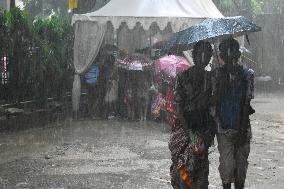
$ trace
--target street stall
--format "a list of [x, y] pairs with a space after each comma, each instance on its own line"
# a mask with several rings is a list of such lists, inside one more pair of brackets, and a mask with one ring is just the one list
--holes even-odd
[[153, 36], [159, 34], [159, 41], [166, 41], [172, 33], [180, 31], [188, 27], [200, 22], [206, 18], [218, 18], [223, 17], [222, 15], [211, 0], [205, 0], [201, 1], [197, 0], [137, 0], [112, 0], [102, 8], [94, 12], [83, 14], [75, 14], [72, 19], [72, 24], [75, 29], [74, 54], [74, 59], [75, 75], [73, 85], [72, 95], [73, 111], [78, 113], [81, 93], [81, 78], [89, 69], [93, 63], [100, 49], [103, 44], [109, 44], [114, 45], [130, 54], [137, 49], [142, 49], [146, 47], [151, 47], [153, 42]]

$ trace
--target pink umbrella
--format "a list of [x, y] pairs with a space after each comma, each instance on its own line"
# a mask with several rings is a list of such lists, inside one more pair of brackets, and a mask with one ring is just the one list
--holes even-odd
[[170, 56], [165, 56], [159, 59], [155, 62], [155, 67], [156, 73], [161, 74], [163, 73], [164, 74], [169, 77], [175, 78], [179, 73], [189, 68], [191, 65], [187, 60], [186, 58], [180, 56], [172, 55], [168, 55]]

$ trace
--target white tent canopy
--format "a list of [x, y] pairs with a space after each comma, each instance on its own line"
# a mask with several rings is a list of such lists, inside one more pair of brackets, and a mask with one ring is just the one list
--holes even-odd
[[201, 21], [206, 18], [218, 18], [223, 16], [211, 0], [111, 0], [109, 3], [97, 11], [81, 15], [75, 14], [72, 19], [72, 23], [75, 27], [74, 55], [75, 79], [74, 79], [72, 95], [73, 109], [75, 111], [79, 110], [79, 105], [81, 90], [80, 76], [84, 74], [95, 60], [100, 48], [103, 43], [108, 43], [116, 45], [121, 49], [127, 49], [132, 50], [136, 48], [141, 48], [146, 46], [147, 41], [156, 35], [160, 37], [163, 40], [170, 36], [171, 33], [180, 31]]
[[162, 30], [166, 27], [168, 23], [171, 23], [173, 32], [176, 32], [188, 26], [190, 26], [194, 23], [203, 18], [218, 18], [223, 16], [211, 0], [112, 0], [106, 5], [97, 11], [85, 14], [77, 15], [73, 15], [72, 23], [75, 23], [77, 21], [95, 21], [101, 24], [105, 23], [109, 21], [112, 23], [115, 29], [118, 29], [122, 22], [126, 22], [129, 28], [132, 30], [138, 21], [145, 28], [143, 29], [148, 29], [153, 22], [156, 22], [161, 30]]

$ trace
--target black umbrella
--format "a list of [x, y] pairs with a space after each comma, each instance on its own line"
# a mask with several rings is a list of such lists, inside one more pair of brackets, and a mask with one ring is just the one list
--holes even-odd
[[257, 32], [261, 30], [261, 28], [246, 18], [242, 16], [238, 16], [236, 17], [212, 18], [205, 19], [204, 21], [180, 32], [174, 33], [168, 41], [163, 50], [167, 52], [171, 52], [179, 50], [180, 51], [186, 50], [190, 48], [199, 41], [203, 40], [208, 41], [212, 41], [221, 39], [229, 37], [236, 37], [240, 36], [245, 35], [251, 32]]

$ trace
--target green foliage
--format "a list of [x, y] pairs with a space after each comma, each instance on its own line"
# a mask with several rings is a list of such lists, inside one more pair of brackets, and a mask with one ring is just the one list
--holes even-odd
[[283, 0], [213, 0], [213, 1], [223, 14], [229, 16], [236, 15], [245, 14], [245, 16], [250, 15], [267, 14], [283, 14], [284, 9], [284, 5]]
[[[2, 54], [6, 46], [6, 39], [5, 37], [7, 32], [6, 29], [5, 24], [4, 11], [0, 9], [0, 41], [1, 39], [0, 48], [0, 54], [2, 51]], [[0, 55], [1, 57], [1, 53]]]
[[253, 8], [254, 13], [257, 14], [262, 14], [263, 12], [263, 6], [264, 4], [262, 0], [251, 0], [251, 4]]
[[33, 22], [34, 34], [34, 48], [37, 49], [35, 58], [37, 65], [41, 68], [42, 72], [39, 76], [39, 80], [49, 78], [49, 82], [44, 84], [48, 86], [44, 88], [51, 91], [43, 91], [44, 93], [49, 94], [57, 94], [58, 97], [63, 92], [66, 87], [70, 89], [70, 83], [68, 83], [70, 76], [72, 72], [72, 56], [73, 36], [73, 32], [72, 28], [61, 19], [54, 16], [47, 20], [45, 20], [38, 18]]
[[[24, 9], [33, 17], [39, 16], [43, 17], [47, 17], [53, 13], [54, 14], [61, 17], [66, 18], [70, 20], [72, 14], [68, 14], [68, 0], [23, 0], [24, 5]], [[76, 13], [84, 13], [96, 10], [100, 8], [110, 1], [111, 0], [79, 0], [78, 3], [78, 9], [76, 9]]]
[[4, 99], [10, 102], [15, 102], [30, 99], [35, 99], [44, 101], [47, 97], [62, 97], [66, 91], [70, 91], [71, 87], [71, 83], [70, 78], [73, 72], [72, 61], [73, 33], [73, 29], [67, 22], [60, 18], [53, 16], [48, 19], [36, 18], [32, 23], [32, 20], [27, 13], [16, 8], [9, 12], [5, 11], [0, 13], [0, 25], [1, 26], [0, 40], [5, 42], [0, 44], [0, 56], [8, 55], [9, 59], [9, 82], [7, 86], [5, 86], [5, 92], [1, 94], [0, 98]]
[[24, 5], [24, 9], [31, 15], [31, 17], [41, 16], [42, 17], [47, 17], [53, 13], [53, 11], [55, 15], [62, 17], [68, 17], [68, 0], [23, 0]]
[[[31, 15], [33, 17], [39, 16], [43, 17], [47, 17], [52, 14], [54, 14], [58, 16], [66, 18], [70, 18], [71, 14], [68, 14], [68, 0], [23, 0], [24, 6], [26, 11], [28, 11]], [[97, 1], [95, 0], [79, 0], [78, 7], [79, 8], [75, 11], [78, 13], [85, 13], [93, 9], [94, 8]]]
[[228, 16], [239, 15], [243, 14], [246, 12], [252, 14], [257, 14], [261, 13], [262, 9], [262, 5], [261, 7], [262, 1], [260, 0], [213, 0], [216, 5], [221, 11], [224, 15]]
[[13, 8], [10, 12], [4, 11], [4, 18], [5, 30], [6, 32], [4, 37], [5, 38], [5, 48], [1, 54], [3, 54], [8, 57], [10, 63], [8, 66], [9, 74], [10, 78], [9, 83], [8, 94], [11, 93], [13, 94], [7, 98], [9, 98], [14, 101], [22, 99], [26, 95], [23, 90], [27, 87], [27, 82], [24, 80], [28, 78], [28, 69], [29, 69], [26, 65], [30, 62], [29, 58], [30, 54], [31, 41], [32, 37], [30, 30], [31, 30], [31, 23], [28, 18], [27, 14], [22, 12], [17, 8]]

